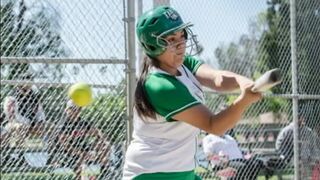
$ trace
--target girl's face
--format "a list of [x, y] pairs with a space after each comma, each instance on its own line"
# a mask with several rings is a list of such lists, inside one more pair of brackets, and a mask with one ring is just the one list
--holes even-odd
[[177, 72], [178, 74], [177, 68], [182, 65], [183, 62], [186, 49], [186, 41], [184, 31], [182, 30], [168, 36], [164, 39], [168, 42], [167, 50], [156, 58], [160, 61], [160, 68], [165, 71], [173, 75], [177, 75]]

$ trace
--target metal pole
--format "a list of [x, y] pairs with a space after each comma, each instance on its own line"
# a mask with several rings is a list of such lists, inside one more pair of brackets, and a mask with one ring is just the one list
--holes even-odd
[[296, 33], [296, 1], [294, 0], [290, 0], [290, 23], [291, 29], [290, 27], [291, 43], [291, 47], [292, 67], [292, 90], [293, 96], [292, 101], [294, 128], [294, 160], [295, 180], [299, 180], [300, 174], [299, 169], [299, 138], [298, 117], [298, 98], [299, 100], [298, 93], [298, 81], [297, 74], [298, 76], [297, 69], [297, 54]]
[[170, 6], [170, 0], [153, 0], [153, 7], [156, 7], [161, 5], [165, 5]]
[[127, 125], [127, 143], [126, 145], [128, 146], [132, 138], [133, 124], [133, 112], [134, 96], [134, 92], [136, 84], [135, 68], [136, 64], [135, 34], [135, 1], [133, 0], [127, 0], [127, 16], [124, 21], [126, 21], [128, 30], [127, 31], [127, 38], [128, 36], [127, 42], [128, 56], [127, 71]]
[[6, 64], [25, 63], [23, 64], [36, 63], [56, 64], [126, 64], [128, 60], [126, 59], [100, 59], [84, 58], [78, 59], [80, 58], [57, 58], [37, 57], [1, 57], [1, 63]]
[[[143, 60], [143, 55], [144, 57], [143, 52], [141, 46], [138, 46], [138, 58], [137, 62], [138, 61], [137, 65], [138, 65], [137, 72], [139, 75], [141, 71], [140, 68], [142, 64]], [[138, 19], [143, 13], [143, 0], [138, 0]]]

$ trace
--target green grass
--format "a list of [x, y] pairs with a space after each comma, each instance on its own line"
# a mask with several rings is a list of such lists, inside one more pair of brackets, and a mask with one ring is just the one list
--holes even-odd
[[74, 175], [72, 174], [65, 174], [67, 175], [58, 174], [40, 173], [12, 173], [8, 174], [0, 174], [1, 178], [1, 180], [15, 180], [19, 179], [30, 180], [48, 180], [52, 179], [59, 180], [72, 180], [74, 179]]
[[[221, 178], [217, 177], [213, 177], [207, 178], [205, 177], [211, 176], [208, 171], [207, 169], [201, 167], [197, 167], [195, 170], [195, 172], [199, 175], [205, 176], [203, 178], [203, 180], [218, 180]], [[293, 179], [293, 174], [286, 174], [282, 176], [283, 180], [289, 180]], [[271, 177], [270, 176], [269, 180], [279, 180], [279, 178], [275, 175]], [[258, 176], [257, 180], [266, 180], [265, 176], [261, 175], [259, 176]]]
[[[73, 180], [74, 178], [74, 174], [58, 174], [40, 173], [12, 173], [8, 174], [0, 174], [1, 180], [15, 180], [19, 179], [30, 180], [48, 180], [52, 179], [59, 180]], [[288, 179], [286, 180], [292, 179], [293, 175], [285, 175], [284, 174], [283, 179]], [[204, 176], [203, 180], [217, 180], [220, 178], [205, 178]], [[278, 180], [278, 178], [277, 176], [273, 176], [268, 180]], [[259, 175], [258, 180], [266, 180], [264, 176], [260, 176]], [[204, 169], [198, 169], [201, 171]], [[199, 173], [199, 171], [196, 172]]]

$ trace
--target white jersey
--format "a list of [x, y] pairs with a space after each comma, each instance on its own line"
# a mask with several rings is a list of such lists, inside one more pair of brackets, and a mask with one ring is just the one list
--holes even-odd
[[153, 69], [145, 84], [146, 91], [151, 102], [157, 113], [157, 119], [141, 119], [134, 110], [134, 126], [133, 139], [128, 148], [126, 155], [126, 159], [124, 167], [123, 179], [132, 179], [140, 174], [160, 172], [180, 172], [193, 170], [196, 165], [195, 157], [197, 145], [196, 138], [200, 130], [197, 128], [181, 121], [176, 121], [171, 117], [184, 110], [193, 106], [204, 102], [203, 92], [199, 83], [196, 79], [193, 74], [202, 63], [189, 56], [185, 58], [185, 64], [178, 68], [181, 76], [172, 76], [159, 69]]
[[229, 160], [238, 159], [242, 159], [243, 157], [243, 155], [238, 145], [238, 144], [234, 138], [228, 135], [226, 135], [222, 136], [222, 137], [211, 134], [210, 134], [203, 138], [203, 148], [204, 152], [207, 156], [212, 155], [217, 155], [221, 154], [226, 155], [228, 156]]

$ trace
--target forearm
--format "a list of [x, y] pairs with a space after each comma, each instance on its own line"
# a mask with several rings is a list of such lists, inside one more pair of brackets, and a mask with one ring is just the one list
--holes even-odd
[[200, 66], [196, 74], [197, 79], [199, 80], [201, 84], [211, 89], [218, 91], [234, 91], [239, 89], [241, 84], [244, 84], [245, 82], [252, 81], [246, 77], [229, 71], [215, 70], [213, 69], [209, 66], [204, 64]]
[[246, 84], [242, 88], [240, 96], [227, 108], [217, 114], [212, 113], [207, 107], [202, 104], [196, 105], [192, 107], [186, 109], [172, 116], [172, 119], [183, 121], [191, 125], [201, 129], [209, 133], [218, 135], [222, 135], [228, 130], [235, 126], [236, 123], [240, 120], [243, 113], [251, 104], [256, 102], [261, 99], [261, 93], [255, 93], [251, 91], [252, 84]]
[[235, 102], [226, 109], [222, 111], [217, 114], [213, 114], [208, 108], [202, 105], [197, 105], [179, 113], [173, 116], [173, 119], [183, 121], [194, 126], [199, 128], [211, 134], [222, 135], [228, 130], [232, 128], [240, 119], [242, 114], [249, 105], [251, 103], [245, 102], [245, 101], [238, 98]]
[[228, 130], [234, 127], [241, 118], [242, 115], [246, 109], [247, 107], [248, 109], [249, 104], [238, 98], [235, 102], [226, 109], [222, 111], [217, 114], [213, 115], [210, 119], [211, 122], [210, 127], [211, 133], [218, 135], [222, 135]]

